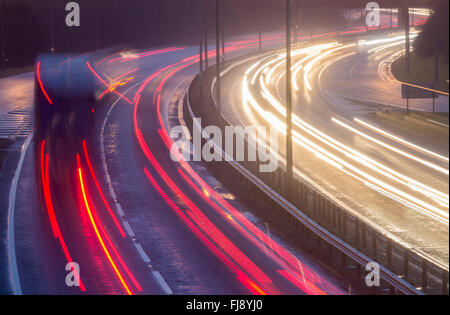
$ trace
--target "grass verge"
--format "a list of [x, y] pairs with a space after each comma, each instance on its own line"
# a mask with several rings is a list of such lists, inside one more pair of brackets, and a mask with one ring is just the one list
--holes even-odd
[[[405, 56], [398, 59], [392, 64], [392, 72], [396, 79], [400, 81], [420, 85], [420, 83], [431, 83], [435, 81], [435, 57], [420, 58], [415, 52], [411, 52], [410, 69], [410, 75], [407, 74], [405, 60]], [[447, 57], [443, 55], [439, 55], [439, 91], [449, 92], [449, 63]]]

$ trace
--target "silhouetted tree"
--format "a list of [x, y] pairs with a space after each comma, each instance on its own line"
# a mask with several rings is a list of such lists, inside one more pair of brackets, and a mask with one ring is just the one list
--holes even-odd
[[25, 0], [18, 0], [12, 1], [10, 0], [5, 2], [5, 42], [7, 63], [7, 67], [14, 67], [33, 63], [36, 57], [43, 49], [42, 35], [40, 30], [40, 26], [35, 16]]
[[430, 18], [428, 22], [424, 26], [421, 32], [416, 40], [414, 45], [417, 52], [419, 56], [424, 57], [428, 57], [434, 55], [434, 46], [435, 36], [437, 36], [437, 40], [438, 44], [437, 48], [439, 54], [442, 54], [446, 56], [448, 61], [449, 55], [449, 3], [447, 2], [440, 6]]

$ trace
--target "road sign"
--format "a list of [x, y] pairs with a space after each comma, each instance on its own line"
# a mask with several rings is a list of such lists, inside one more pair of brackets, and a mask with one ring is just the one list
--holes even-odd
[[405, 99], [434, 99], [439, 97], [440, 96], [436, 93], [430, 90], [430, 89], [434, 89], [434, 84], [432, 83], [421, 83], [423, 84], [418, 84], [414, 86], [405, 84], [402, 84], [402, 98]]

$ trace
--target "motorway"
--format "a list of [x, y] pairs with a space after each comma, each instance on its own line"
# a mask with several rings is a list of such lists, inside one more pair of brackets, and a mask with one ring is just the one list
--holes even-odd
[[[399, 84], [384, 77], [382, 69], [387, 60], [404, 47], [404, 37], [398, 34], [385, 38], [375, 37], [362, 40], [330, 41], [312, 45], [301, 45], [294, 50], [293, 71], [294, 98], [293, 102], [294, 148], [294, 162], [298, 178], [307, 176], [310, 182], [326, 189], [327, 193], [342, 202], [359, 216], [398, 240], [448, 265], [448, 129], [433, 126], [433, 122], [427, 121], [427, 115], [422, 116], [405, 128], [401, 112], [406, 100], [401, 100]], [[224, 115], [232, 125], [247, 126], [275, 126], [279, 133], [279, 158], [284, 168], [285, 100], [285, 56], [280, 52], [275, 52], [260, 60], [250, 60], [230, 69], [226, 69], [223, 81], [225, 100], [223, 107]], [[410, 105], [417, 110], [431, 110], [431, 100], [413, 100]], [[435, 107], [448, 113], [448, 96], [440, 96]], [[385, 117], [396, 117], [397, 125]], [[448, 127], [448, 118], [440, 123]]]
[[[300, 251], [292, 248], [276, 236], [268, 224], [260, 222], [201, 166], [173, 162], [170, 158], [168, 131], [168, 120], [179, 97], [187, 91], [188, 82], [198, 71], [197, 50], [185, 47], [170, 47], [141, 52], [118, 53], [93, 60], [85, 56], [62, 62], [57, 66], [85, 67], [98, 86], [99, 103], [91, 108], [86, 116], [59, 101], [51, 87], [53, 82], [45, 59], [38, 63], [37, 76], [41, 97], [52, 117], [46, 128], [37, 131], [26, 154], [19, 178], [15, 210], [15, 240], [13, 247], [17, 258], [17, 273], [11, 268], [14, 293], [116, 294], [342, 294], [347, 292], [347, 283]], [[68, 287], [64, 281], [71, 268], [65, 269], [68, 261], [76, 262], [80, 269], [75, 269], [72, 280], [78, 280], [80, 287]], [[243, 53], [256, 47], [253, 39], [250, 44], [230, 43], [226, 53]], [[78, 119], [90, 121], [95, 116], [94, 127], [87, 132]], [[72, 120], [63, 121], [56, 113], [67, 109]], [[215, 58], [212, 49], [209, 57]]]
[[[293, 248], [265, 223], [260, 221], [207, 172], [201, 163], [173, 162], [170, 156], [171, 138], [167, 135], [170, 129], [181, 122], [179, 107], [192, 79], [198, 72], [198, 51], [196, 47], [158, 47], [148, 51], [126, 51], [94, 57], [85, 55], [62, 61], [58, 67], [70, 66], [81, 68], [96, 82], [99, 102], [91, 106], [85, 116], [70, 108], [66, 120], [57, 114], [63, 104], [53, 94], [44, 59], [38, 64], [37, 75], [42, 102], [53, 114], [46, 130], [40, 131], [27, 141], [18, 170], [13, 223], [15, 240], [8, 239], [7, 257], [8, 277], [11, 293], [106, 294], [345, 294], [349, 284], [297, 248]], [[356, 62], [362, 66], [369, 64], [361, 61], [386, 57], [398, 50], [399, 44], [367, 56], [367, 50], [383, 44], [370, 45], [327, 43], [319, 48], [312, 42], [301, 45], [297, 62], [307, 55], [310, 64], [296, 64], [310, 70], [305, 76], [303, 97], [296, 97], [298, 143], [295, 152], [296, 167], [370, 220], [395, 234], [386, 222], [408, 231], [407, 242], [414, 228], [420, 235], [418, 246], [427, 241], [439, 247], [439, 258], [448, 258], [442, 250], [446, 237], [448, 246], [448, 195], [448, 147], [431, 148], [447, 160], [409, 148], [401, 149], [429, 161], [418, 168], [418, 161], [391, 151], [343, 127], [343, 123], [354, 125], [353, 117], [365, 118], [360, 113], [339, 109], [332, 102], [342, 87], [330, 84], [333, 74], [350, 69], [342, 62]], [[403, 185], [406, 177], [414, 173], [414, 184], [427, 191], [424, 195], [408, 186], [408, 203], [392, 199], [392, 191], [383, 195], [359, 181], [361, 175], [352, 164], [344, 177], [335, 160], [310, 150], [322, 143], [326, 133], [343, 143], [325, 149], [337, 155], [357, 144], [359, 150], [373, 159], [377, 169], [364, 166], [371, 177], [382, 177], [379, 171], [392, 173], [393, 164], [398, 174], [389, 179], [390, 186]], [[268, 123], [248, 101], [258, 89], [252, 87], [243, 98], [243, 82], [255, 73], [245, 73], [255, 60], [238, 66], [224, 76], [224, 114], [232, 123], [264, 125]], [[282, 114], [276, 109], [284, 97], [283, 63], [279, 59], [271, 80], [266, 77], [269, 70], [262, 69], [254, 83], [266, 93], [266, 101], [255, 95], [281, 129]], [[226, 55], [229, 60], [257, 50], [256, 39], [250, 37], [227, 42]], [[76, 262], [80, 269], [72, 274], [81, 286], [70, 287], [66, 283], [68, 261]], [[275, 34], [264, 38], [267, 50], [280, 48], [283, 37]], [[279, 57], [279, 51], [258, 62], [252, 71]], [[31, 75], [24, 75], [26, 84], [21, 88], [31, 90]], [[92, 122], [92, 129], [78, 126], [83, 120]], [[4, 113], [17, 108], [5, 108], [18, 101], [13, 99], [6, 102]], [[306, 121], [325, 134], [319, 135], [306, 125]], [[210, 47], [210, 64], [214, 64], [215, 50]], [[30, 93], [14, 93], [14, 97], [27, 97], [31, 100]], [[360, 156], [351, 162], [341, 161], [349, 165], [368, 158]], [[363, 71], [355, 66], [351, 75], [362, 75]], [[410, 225], [401, 227], [400, 218], [406, 217]], [[355, 99], [357, 93], [349, 89], [345, 95]], [[21, 77], [0, 81], [3, 86]], [[266, 102], [270, 92], [273, 96], [272, 102]], [[341, 123], [329, 122], [335, 116]], [[280, 155], [284, 156], [284, 148], [280, 145]], [[327, 71], [320, 71], [327, 64]]]

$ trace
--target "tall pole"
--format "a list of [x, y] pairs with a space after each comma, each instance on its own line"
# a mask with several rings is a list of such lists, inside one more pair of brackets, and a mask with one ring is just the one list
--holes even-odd
[[4, 4], [3, 0], [0, 0], [0, 31], [1, 43], [0, 41], [1, 49], [1, 57], [0, 55], [1, 61], [1, 66], [0, 64], [1, 69], [0, 69], [3, 73], [5, 70], [5, 33], [4, 29], [5, 25], [4, 18]]
[[391, 7], [390, 9], [390, 26], [391, 30], [393, 26], [393, 11]]
[[[438, 43], [438, 35], [439, 27], [438, 23], [437, 14], [435, 14], [433, 19], [434, 21], [434, 30], [433, 39], [434, 45], [435, 65], [435, 87], [434, 87], [437, 91], [439, 88], [439, 64]], [[433, 95], [433, 114], [435, 111], [435, 95]]]
[[294, 0], [294, 18], [295, 16], [294, 25], [294, 43], [297, 43], [298, 41], [298, 15], [297, 0]]
[[217, 108], [219, 121], [219, 125], [221, 128], [221, 82], [220, 78], [221, 74], [221, 68], [220, 45], [220, 0], [216, 0], [216, 94]]
[[96, 41], [96, 48], [97, 50], [100, 49], [99, 27], [100, 23], [99, 24], [100, 15], [100, 11], [99, 0], [95, 0], [95, 8], [96, 16], [95, 23]]
[[199, 27], [199, 36], [200, 34], [199, 43], [199, 69], [200, 77], [202, 77], [203, 73], [203, 31], [204, 27], [203, 12], [203, 4], [202, 0], [199, 0], [199, 11], [200, 15], [199, 22], [200, 20]]
[[49, 7], [50, 25], [50, 51], [53, 52], [55, 51], [54, 42], [54, 38], [53, 13], [53, 0], [49, 0]]
[[263, 0], [258, 0], [257, 5], [258, 3], [258, 9], [257, 7], [258, 13], [258, 20], [259, 38], [259, 50], [261, 53], [262, 49], [262, 25], [261, 8], [261, 1]]
[[409, 9], [407, 6], [405, 9], [404, 7], [404, 12], [405, 32], [405, 36], [406, 40], [405, 43], [406, 65], [407, 73], [409, 76], [410, 72], [410, 46], [411, 48], [410, 39], [410, 24]]
[[287, 176], [286, 191], [289, 191], [292, 178], [293, 174], [293, 157], [292, 134], [292, 86], [291, 63], [291, 0], [286, 0], [286, 168]]
[[[225, 58], [225, 20], [224, 15], [222, 15], [221, 20], [221, 37], [222, 51], [222, 55], [223, 61]], [[222, 10], [224, 11], [225, 9], [223, 8]], [[220, 15], [220, 12], [219, 13]]]
[[203, 0], [203, 4], [204, 24], [204, 44], [205, 64], [205, 69], [209, 68], [208, 67], [208, 21], [207, 17], [208, 15], [208, 11], [207, 0]]
[[[403, 8], [403, 17], [405, 25], [405, 39], [406, 37], [405, 46], [405, 55], [406, 69], [408, 77], [409, 77], [410, 73], [410, 24], [409, 7], [407, 6]], [[409, 113], [409, 92], [407, 92], [407, 113]]]

